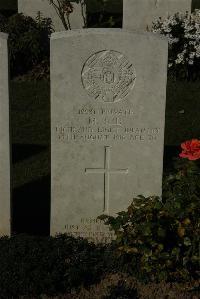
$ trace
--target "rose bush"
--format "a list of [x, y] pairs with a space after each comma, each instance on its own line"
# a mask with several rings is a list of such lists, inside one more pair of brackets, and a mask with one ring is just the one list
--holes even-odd
[[[123, 260], [124, 269], [129, 272], [135, 274], [139, 279], [155, 281], [186, 281], [189, 279], [196, 278], [200, 275], [199, 266], [200, 258], [199, 254], [200, 242], [200, 171], [199, 140], [193, 139], [182, 144], [182, 152], [176, 162], [174, 172], [164, 178], [162, 198], [151, 196], [147, 198], [140, 196], [133, 199], [133, 201], [126, 211], [121, 212], [115, 217], [104, 215], [99, 217], [116, 233], [116, 240], [114, 241], [115, 251], [118, 257]], [[183, 157], [188, 159], [180, 158]]]

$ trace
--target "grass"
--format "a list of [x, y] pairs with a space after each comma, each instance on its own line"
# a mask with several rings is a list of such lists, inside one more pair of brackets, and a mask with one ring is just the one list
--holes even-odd
[[45, 145], [49, 145], [50, 139], [50, 89], [49, 82], [45, 81], [41, 81], [37, 82], [11, 82], [11, 110], [12, 132], [12, 144], [30, 144]]
[[11, 113], [12, 159], [13, 163], [12, 168], [12, 185], [13, 189], [12, 200], [12, 231], [15, 233], [29, 233], [35, 235], [49, 235], [50, 195], [50, 87], [47, 81], [39, 82], [11, 82], [10, 88], [11, 90]]
[[178, 145], [182, 142], [189, 139], [194, 138], [200, 138], [200, 120], [199, 116], [200, 106], [200, 84], [199, 80], [196, 82], [176, 81], [168, 81], [167, 95], [166, 116], [165, 141], [165, 145], [169, 146], [174, 145]]

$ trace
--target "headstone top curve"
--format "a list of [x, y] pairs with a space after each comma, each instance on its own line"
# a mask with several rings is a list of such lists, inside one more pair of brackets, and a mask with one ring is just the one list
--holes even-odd
[[118, 34], [127, 35], [144, 36], [148, 38], [157, 39], [168, 41], [167, 38], [157, 33], [147, 32], [139, 32], [136, 30], [126, 30], [119, 28], [91, 28], [87, 29], [76, 29], [65, 31], [52, 33], [51, 36], [51, 40], [66, 38], [74, 36], [89, 35], [93, 35], [93, 34], [97, 35], [97, 34], [101, 35], [106, 34]]

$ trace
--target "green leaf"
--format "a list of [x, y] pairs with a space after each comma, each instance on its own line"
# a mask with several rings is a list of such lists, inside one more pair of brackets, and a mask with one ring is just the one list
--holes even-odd
[[185, 237], [184, 240], [184, 245], [187, 246], [191, 246], [191, 240], [187, 237]]

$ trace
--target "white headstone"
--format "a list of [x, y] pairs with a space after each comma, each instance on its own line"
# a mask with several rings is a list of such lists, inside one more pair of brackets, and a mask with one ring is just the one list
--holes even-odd
[[151, 29], [153, 21], [159, 17], [164, 18], [174, 14], [178, 12], [182, 13], [186, 13], [186, 11], [191, 12], [192, 4], [192, 0], [123, 0], [123, 28], [132, 30], [142, 30]]
[[51, 192], [51, 234], [66, 233], [87, 238], [96, 242], [108, 242], [113, 238], [113, 234], [96, 217], [102, 214], [114, 215], [118, 212], [126, 209], [131, 202], [133, 197], [141, 194], [146, 195], [161, 195], [163, 156], [164, 131], [167, 69], [167, 55], [168, 49], [166, 40], [154, 34], [138, 34], [124, 31], [120, 29], [87, 29], [53, 34], [51, 40], [51, 149], [52, 153], [51, 164], [52, 169]]
[[0, 33], [0, 236], [10, 235], [10, 157], [9, 124], [9, 99], [8, 76], [8, 58], [7, 39], [7, 35], [3, 33]]
[[[61, 21], [53, 7], [49, 4], [48, 0], [18, 0], [18, 12], [30, 16], [34, 18], [37, 16], [38, 11], [41, 13], [43, 17], [49, 17], [52, 19], [55, 31], [63, 31], [64, 27]], [[84, 26], [84, 22], [82, 14], [81, 5], [76, 3], [73, 3], [74, 11], [70, 15], [70, 20], [71, 28], [76, 29], [83, 28]]]

